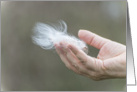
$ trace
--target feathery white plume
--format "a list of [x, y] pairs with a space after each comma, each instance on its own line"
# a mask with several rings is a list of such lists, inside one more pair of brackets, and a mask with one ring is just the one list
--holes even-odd
[[86, 44], [81, 40], [75, 37], [68, 34], [67, 31], [67, 26], [65, 22], [63, 21], [59, 21], [60, 26], [59, 24], [58, 26], [56, 25], [50, 25], [42, 23], [37, 23], [35, 27], [34, 28], [34, 35], [32, 36], [33, 42], [37, 45], [38, 45], [44, 49], [54, 49], [54, 44], [63, 41], [67, 42], [67, 43], [75, 45], [77, 48], [82, 50], [87, 53], [88, 52], [88, 48]]

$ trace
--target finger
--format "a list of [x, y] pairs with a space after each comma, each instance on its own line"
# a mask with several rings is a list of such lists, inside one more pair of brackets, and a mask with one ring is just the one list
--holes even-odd
[[62, 50], [66, 53], [67, 53], [66, 49], [68, 45], [68, 43], [64, 42], [60, 42], [59, 45], [60, 45]]
[[[83, 73], [88, 72], [86, 71], [85, 70], [85, 69], [88, 70], [89, 69], [93, 71], [97, 71], [100, 70], [103, 64], [102, 60], [92, 57], [91, 57], [86, 54], [81, 50], [78, 49], [78, 48], [71, 44], [71, 46], [69, 43], [69, 45], [63, 42], [59, 44], [62, 45], [63, 52], [64, 50], [66, 53], [66, 55], [68, 59], [74, 67], [76, 67], [78, 71], [79, 71]], [[84, 70], [85, 72], [83, 72]]]
[[74, 54], [69, 48], [65, 49], [67, 50], [67, 54], [66, 55], [68, 59], [71, 63], [77, 70], [78, 71], [83, 74], [85, 75], [89, 75], [88, 74], [87, 70], [88, 71], [87, 69], [81, 62]]
[[64, 53], [59, 47], [57, 44], [55, 47], [57, 52], [59, 55], [61, 59], [66, 66], [67, 68], [72, 70], [78, 74], [80, 74], [77, 70], [70, 62], [67, 58]]
[[86, 54], [81, 50], [79, 50], [76, 46], [72, 45], [68, 45], [68, 47], [77, 57], [81, 62], [81, 63], [85, 64], [87, 61], [87, 54]]
[[[68, 44], [64, 42], [61, 42], [60, 44], [62, 47], [63, 51], [67, 53], [66, 49], [67, 51], [67, 48], [71, 49], [72, 52], [76, 55], [79, 60], [84, 61], [86, 62], [87, 60], [86, 56], [87, 58], [87, 54], [86, 54], [81, 50], [80, 50], [75, 46], [71, 44]], [[84, 62], [83, 61], [83, 63], [84, 63]]]
[[71, 51], [69, 49], [73, 50], [72, 51], [77, 57], [81, 62], [81, 63], [85, 63], [87, 60], [86, 59], [87, 55], [81, 50], [80, 50], [75, 46], [71, 44], [71, 45], [64, 42], [61, 42], [60, 45], [61, 45], [64, 52], [69, 53]]
[[[79, 58], [77, 58], [69, 48], [70, 45], [64, 42], [60, 42], [60, 44], [62, 48], [61, 48], [65, 53], [66, 51], [66, 56], [68, 60], [69, 61], [70, 61], [72, 66], [76, 68], [79, 73], [81, 73], [81, 75], [88, 75], [88, 71], [87, 73], [88, 70], [83, 66], [81, 65], [84, 64], [84, 61], [86, 61], [86, 58], [82, 57], [84, 58], [81, 58], [83, 55], [78, 53], [78, 55], [77, 53], [78, 57], [81, 57]], [[86, 55], [82, 50], [78, 50], [74, 45], [71, 45], [77, 49], [77, 51], [78, 51], [82, 52], [85, 56]]]
[[86, 42], [88, 44], [98, 49], [101, 49], [102, 46], [109, 41], [110, 41], [110, 40], [102, 37], [96, 34], [86, 30], [80, 30], [78, 33], [79, 38]]
[[[94, 74], [91, 74], [95, 72], [93, 71], [93, 70], [97, 70], [96, 67], [97, 69], [96, 65], [97, 64], [92, 62], [94, 61], [98, 61], [96, 60], [95, 59], [95, 58], [90, 57], [89, 62], [88, 61], [86, 65], [90, 68], [87, 69], [87, 67], [84, 67], [74, 54], [71, 50], [68, 50], [70, 48], [66, 49], [67, 51], [67, 54], [66, 55], [63, 53], [64, 52], [59, 50], [63, 48], [57, 49], [59, 48], [56, 48], [57, 52], [58, 52], [61, 59], [65, 64], [67, 68], [71, 69], [72, 70], [78, 74], [91, 77], [93, 76], [94, 79]], [[98, 71], [95, 71], [96, 72]]]
[[[86, 68], [89, 68], [93, 70], [96, 70], [97, 66], [96, 68], [96, 64], [100, 62], [99, 60], [93, 57], [91, 57], [86, 54], [82, 51], [78, 49], [73, 45], [68, 45], [68, 46], [70, 49], [76, 56]], [[70, 57], [70, 59], [71, 59], [71, 58]]]
[[69, 62], [65, 59], [65, 55], [63, 50], [61, 50], [61, 49], [57, 44], [56, 47], [55, 47], [57, 52], [59, 55], [61, 59], [66, 66], [70, 66]]
[[92, 57], [88, 56], [89, 58], [88, 57], [88, 62], [86, 64], [87, 68], [97, 72], [102, 71], [102, 70], [104, 67], [104, 62], [100, 59], [99, 59]]

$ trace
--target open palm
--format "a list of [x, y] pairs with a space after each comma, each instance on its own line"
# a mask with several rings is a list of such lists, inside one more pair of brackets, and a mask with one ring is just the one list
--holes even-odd
[[56, 50], [58, 53], [60, 57], [67, 67], [77, 73], [88, 77], [95, 80], [98, 80], [112, 78], [121, 78], [126, 77], [126, 46], [125, 46], [121, 44], [110, 40], [102, 37], [93, 33], [89, 31], [84, 30], [80, 30], [78, 34], [79, 38], [81, 39], [91, 46], [96, 47], [94, 48], [100, 49], [99, 53], [98, 54], [97, 58], [96, 58], [89, 56], [83, 52], [84, 51], [78, 49], [74, 46], [70, 44], [64, 43], [66, 42], [61, 42], [60, 44], [56, 44]]

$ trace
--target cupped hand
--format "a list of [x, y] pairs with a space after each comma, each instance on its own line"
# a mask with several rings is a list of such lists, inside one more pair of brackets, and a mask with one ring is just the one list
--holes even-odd
[[121, 44], [110, 40], [102, 37], [96, 34], [89, 31], [84, 30], [80, 30], [78, 34], [79, 38], [84, 41], [91, 46], [92, 46], [100, 50], [97, 56], [97, 58], [90, 56], [85, 53], [81, 50], [80, 50], [74, 46], [70, 44], [63, 42], [58, 43], [60, 44], [55, 44], [56, 50], [60, 57], [62, 61], [63, 61], [67, 68], [71, 69], [72, 70], [78, 74], [83, 75], [90, 78], [94, 80], [99, 80], [113, 78], [125, 78], [126, 76], [126, 46], [125, 46]]

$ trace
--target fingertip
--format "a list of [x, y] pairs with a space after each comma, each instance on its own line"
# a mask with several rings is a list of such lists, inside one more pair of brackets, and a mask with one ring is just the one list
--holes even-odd
[[84, 29], [80, 29], [78, 32], [78, 37], [79, 35], [80, 39], [85, 30]]
[[87, 30], [81, 29], [80, 29], [78, 33], [78, 37], [83, 40], [86, 40], [84, 39], [88, 37], [93, 33]]
[[55, 45], [55, 49], [58, 54], [61, 54], [62, 53], [61, 48], [59, 44], [55, 44], [54, 47]]

